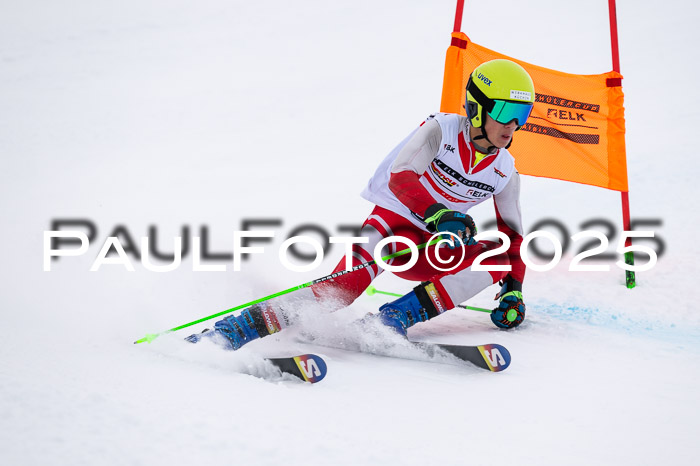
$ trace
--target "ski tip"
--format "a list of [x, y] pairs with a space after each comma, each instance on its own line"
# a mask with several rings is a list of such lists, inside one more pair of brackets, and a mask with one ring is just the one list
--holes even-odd
[[511, 356], [508, 350], [504, 346], [496, 344], [479, 345], [478, 348], [489, 370], [496, 372], [502, 371], [508, 368], [511, 362]]
[[313, 354], [303, 354], [305, 355], [300, 355], [293, 358], [299, 370], [301, 377], [306, 381], [310, 383], [316, 383], [321, 381], [326, 376], [327, 370], [327, 366], [324, 360], [320, 356]]

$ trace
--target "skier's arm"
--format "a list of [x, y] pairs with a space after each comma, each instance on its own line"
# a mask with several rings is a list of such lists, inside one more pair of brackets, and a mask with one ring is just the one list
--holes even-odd
[[412, 211], [424, 218], [426, 209], [437, 202], [419, 181], [420, 176], [427, 170], [430, 164], [437, 154], [442, 136], [441, 129], [437, 121], [431, 119], [426, 121], [416, 132], [401, 150], [392, 166], [389, 184], [390, 189], [398, 199]]
[[514, 279], [521, 283], [523, 282], [526, 268], [519, 254], [520, 248], [523, 238], [523, 230], [519, 196], [520, 192], [520, 180], [518, 172], [514, 171], [512, 176], [505, 188], [498, 194], [494, 196], [494, 201], [496, 212], [498, 230], [504, 233], [510, 238], [511, 244], [507, 252], [512, 269], [509, 275]]

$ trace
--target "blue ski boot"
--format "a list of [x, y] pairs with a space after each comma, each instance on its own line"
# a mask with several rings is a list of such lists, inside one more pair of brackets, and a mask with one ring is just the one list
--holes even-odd
[[184, 339], [195, 344], [204, 338], [208, 338], [228, 350], [237, 350], [250, 341], [275, 333], [281, 330], [276, 314], [268, 304], [257, 304], [245, 310], [238, 316], [230, 315], [215, 323], [214, 329], [205, 329], [202, 333], [190, 335]]
[[408, 328], [419, 322], [424, 322], [434, 317], [447, 310], [437, 290], [433, 284], [429, 282], [425, 282], [415, 287], [413, 291], [394, 301], [381, 306], [379, 310], [379, 318], [381, 323], [391, 328], [401, 335], [406, 337]]

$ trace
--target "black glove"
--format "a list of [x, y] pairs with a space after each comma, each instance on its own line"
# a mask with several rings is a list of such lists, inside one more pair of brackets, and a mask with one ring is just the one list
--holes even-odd
[[462, 240], [464, 244], [469, 245], [477, 244], [473, 237], [478, 233], [475, 224], [471, 216], [457, 211], [447, 209], [442, 203], [437, 203], [430, 206], [425, 212], [424, 219], [428, 229], [431, 233], [443, 232], [447, 233], [443, 238], [455, 240], [449, 233], [453, 233]]
[[492, 322], [498, 327], [506, 329], [516, 327], [522, 323], [524, 319], [526, 308], [523, 301], [522, 290], [522, 283], [509, 276], [504, 279], [501, 291], [499, 295], [496, 299], [500, 298], [499, 306], [492, 311], [491, 316]]

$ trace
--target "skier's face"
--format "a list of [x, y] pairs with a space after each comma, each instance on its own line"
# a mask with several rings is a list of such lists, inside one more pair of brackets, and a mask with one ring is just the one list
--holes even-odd
[[487, 113], [484, 126], [489, 139], [493, 145], [499, 148], [503, 148], [507, 146], [511, 140], [516, 129], [517, 125], [515, 121], [513, 121], [507, 124], [502, 124], [494, 121]]

